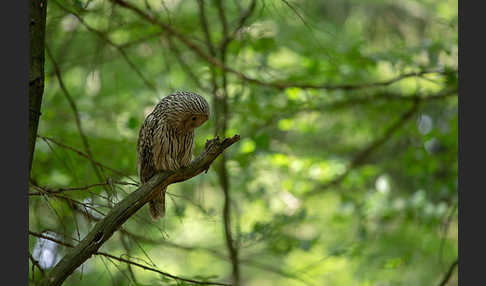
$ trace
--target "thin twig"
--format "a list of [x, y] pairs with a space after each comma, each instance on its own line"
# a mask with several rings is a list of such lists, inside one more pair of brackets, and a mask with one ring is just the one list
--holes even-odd
[[[36, 192], [31, 192], [27, 195], [31, 196], [35, 196], [49, 194], [56, 194], [64, 192], [82, 190], [86, 190], [94, 187], [101, 186], [105, 186], [110, 184], [108, 183], [95, 183], [97, 184], [86, 185], [88, 186], [77, 187], [61, 188], [55, 189], [51, 189], [46, 187], [42, 187], [42, 188], [45, 192], [46, 193]], [[40, 186], [35, 186], [38, 187]]]
[[443, 250], [444, 248], [447, 237], [448, 230], [454, 216], [456, 212], [458, 205], [457, 207], [457, 203], [455, 203], [452, 208], [449, 214], [447, 215], [445, 223], [443, 225], [443, 230], [442, 237], [439, 249], [439, 263], [443, 262], [442, 261]]
[[38, 268], [42, 275], [42, 276], [46, 276], [45, 275], [44, 269], [40, 266], [39, 262], [35, 259], [34, 258], [30, 252], [29, 253], [29, 258], [31, 261], [33, 265], [32, 266], [32, 279], [35, 280], [34, 273], [34, 266]]
[[220, 47], [224, 47], [228, 45], [232, 40], [236, 38], [236, 36], [238, 33], [244, 26], [247, 20], [249, 19], [253, 12], [256, 6], [256, 0], [252, 0], [252, 1], [249, 6], [240, 16], [237, 27], [236, 27], [230, 35], [225, 36], [223, 41]]
[[[453, 89], [446, 89], [437, 93], [431, 94], [424, 94], [406, 95], [390, 92], [379, 93], [371, 96], [360, 97], [350, 97], [349, 99], [339, 100], [324, 104], [314, 105], [302, 104], [301, 106], [297, 106], [291, 109], [285, 108], [286, 109], [277, 110], [266, 118], [263, 122], [252, 128], [256, 134], [261, 134], [273, 126], [282, 119], [291, 117], [303, 112], [335, 112], [346, 108], [350, 108], [359, 105], [373, 104], [382, 101], [397, 101], [410, 102], [418, 101], [425, 102], [429, 101], [442, 100], [449, 97], [457, 96], [457, 88]], [[238, 113], [238, 109], [234, 112]], [[246, 110], [241, 111], [246, 113]]]
[[60, 147], [70, 150], [83, 157], [87, 159], [97, 165], [103, 168], [111, 171], [116, 174], [120, 176], [126, 177], [133, 181], [133, 182], [138, 183], [137, 181], [126, 174], [113, 168], [107, 166], [95, 160], [87, 154], [73, 147], [67, 145], [52, 138], [40, 135], [36, 135], [45, 141], [48, 141], [53, 143], [59, 146]]
[[[214, 46], [212, 42], [211, 36], [205, 10], [205, 5], [203, 0], [198, 0], [199, 14], [200, 22], [204, 33], [206, 46], [212, 58], [216, 58], [216, 51]], [[210, 73], [210, 77], [212, 89], [212, 104], [215, 110], [214, 111], [216, 115], [218, 112], [217, 99], [218, 84], [217, 82], [216, 73], [214, 65], [209, 65]], [[215, 126], [219, 126], [219, 118], [216, 116], [215, 119]], [[214, 135], [218, 136], [217, 127]]]
[[[128, 256], [130, 256], [130, 252], [131, 252], [129, 245], [126, 243], [125, 238], [127, 238], [127, 236], [122, 233], [120, 236], [120, 241], [124, 249]], [[131, 264], [128, 264], [127, 267], [131, 278], [135, 284], [135, 285], [139, 284], [136, 277]]]
[[198, 87], [198, 88], [202, 89], [206, 91], [209, 89], [203, 85], [199, 79], [199, 78], [194, 72], [191, 68], [189, 64], [187, 64], [187, 63], [176, 46], [173, 42], [171, 37], [167, 37], [168, 45], [170, 50], [171, 50], [178, 62], [181, 67], [189, 76]]
[[109, 45], [113, 47], [121, 54], [123, 58], [130, 67], [142, 80], [147, 87], [157, 93], [157, 87], [149, 80], [148, 80], [138, 68], [130, 59], [126, 53], [123, 46], [117, 44], [112, 41], [102, 32], [92, 27], [85, 22], [84, 19], [74, 12], [70, 10], [62, 5], [56, 0], [55, 2], [60, 8], [66, 12], [71, 14], [76, 17], [81, 24], [89, 31], [97, 35], [101, 39]]
[[445, 286], [448, 282], [452, 276], [453, 273], [455, 269], [458, 265], [458, 258], [456, 258], [449, 267], [447, 272], [445, 274], [438, 286]]
[[188, 282], [197, 284], [202, 285], [222, 285], [227, 286], [232, 284], [230, 284], [217, 282], [201, 281], [194, 280], [186, 278], [179, 277], [159, 270], [154, 268], [149, 267], [132, 261], [114, 256], [110, 254], [102, 252], [97, 252], [94, 254], [100, 255], [126, 263], [132, 265], [142, 268], [146, 270], [153, 271], [176, 280]]
[[204, 0], [198, 0], [199, 13], [202, 29], [203, 27], [204, 36], [205, 34], [206, 45], [211, 56], [214, 57], [216, 56], [216, 52], [212, 42], [206, 15], [205, 11], [205, 7]]
[[[171, 242], [164, 239], [153, 239], [146, 236], [142, 236], [126, 230], [121, 228], [120, 232], [123, 233], [134, 240], [139, 241], [150, 244], [157, 245], [163, 245], [172, 248], [179, 249], [185, 251], [204, 251], [208, 253], [217, 258], [228, 260], [231, 264], [231, 259], [223, 253], [215, 249], [207, 247], [193, 246], [183, 245]], [[274, 273], [284, 277], [298, 281], [308, 285], [313, 285], [309, 282], [300, 277], [292, 273], [288, 273], [284, 271], [266, 264], [261, 263], [248, 259], [242, 259], [238, 261], [244, 265], [255, 268]]]
[[227, 148], [240, 140], [240, 136], [236, 135], [230, 138], [226, 138], [221, 141], [217, 138], [207, 141], [205, 148], [201, 154], [186, 168], [182, 168], [175, 171], [162, 172], [155, 175], [147, 182], [131, 193], [112, 208], [106, 216], [96, 224], [80, 243], [69, 253], [64, 256], [54, 267], [48, 274], [40, 284], [46, 286], [56, 286], [61, 285], [70, 274], [96, 252], [121, 226], [125, 222], [156, 195], [156, 190], [162, 187], [166, 187], [171, 184], [187, 180], [207, 170], [213, 161]]
[[[219, 282], [199, 281], [195, 280], [176, 276], [159, 270], [154, 268], [150, 267], [134, 262], [130, 260], [125, 259], [103, 252], [97, 251], [93, 254], [102, 256], [132, 265], [139, 267], [146, 270], [155, 272], [171, 278], [176, 280], [188, 282], [200, 285], [219, 285], [228, 286], [232, 284], [221, 283]], [[47, 236], [41, 233], [37, 233], [29, 230], [29, 234], [36, 237], [52, 241], [56, 243], [70, 248], [74, 248], [75, 246], [69, 243]]]
[[372, 142], [365, 148], [358, 153], [351, 161], [344, 173], [343, 173], [331, 181], [323, 185], [318, 186], [313, 190], [305, 194], [304, 197], [306, 200], [312, 196], [323, 192], [330, 187], [335, 186], [341, 183], [350, 173], [354, 169], [362, 165], [368, 158], [371, 154], [389, 140], [395, 132], [397, 132], [418, 110], [419, 105], [420, 101], [416, 100], [411, 108], [407, 111], [395, 122], [389, 127], [386, 130], [382, 136], [376, 140]]
[[176, 38], [201, 58], [224, 71], [231, 73], [243, 80], [247, 82], [277, 89], [282, 89], [295, 87], [303, 89], [345, 90], [353, 90], [387, 86], [406, 78], [421, 76], [433, 73], [446, 74], [452, 71], [436, 70], [430, 70], [406, 73], [391, 79], [383, 81], [355, 84], [313, 84], [301, 83], [279, 82], [267, 82], [248, 76], [241, 72], [225, 65], [219, 60], [213, 56], [207, 54], [197, 45], [174, 28], [167, 24], [162, 22], [139, 8], [123, 0], [109, 0], [115, 3], [134, 12], [147, 21], [152, 24], [161, 27], [167, 34]]
[[[238, 253], [238, 249], [232, 235], [231, 218], [231, 197], [229, 181], [229, 177], [226, 164], [226, 158], [223, 153], [218, 171], [218, 175], [223, 192], [224, 197], [223, 216], [223, 224], [225, 236], [226, 246], [228, 250], [230, 259], [232, 266], [232, 272], [233, 284], [236, 286], [240, 286], [240, 271]], [[226, 132], [229, 119], [229, 109], [227, 100], [228, 96], [226, 71], [224, 69], [221, 76], [222, 78], [222, 97], [215, 97], [215, 101], [222, 109], [216, 111], [221, 111], [222, 119], [219, 112], [216, 113], [216, 117], [223, 120], [217, 120], [216, 129], [216, 133], [219, 129], [223, 136]], [[216, 4], [220, 21], [222, 27], [223, 41], [220, 46], [219, 53], [222, 65], [225, 65], [226, 61], [226, 49], [230, 41], [223, 40], [229, 38], [229, 33], [227, 21], [222, 0], [217, 0]]]

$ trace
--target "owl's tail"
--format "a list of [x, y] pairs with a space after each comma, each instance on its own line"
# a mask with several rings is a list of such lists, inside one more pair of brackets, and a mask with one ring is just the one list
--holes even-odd
[[164, 188], [158, 192], [158, 195], [149, 202], [150, 213], [153, 219], [156, 220], [159, 218], [163, 218], [165, 215], [165, 208], [166, 210], [165, 203], [165, 198], [166, 188]]

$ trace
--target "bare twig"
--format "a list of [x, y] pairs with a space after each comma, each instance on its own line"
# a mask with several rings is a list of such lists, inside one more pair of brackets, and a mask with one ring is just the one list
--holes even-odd
[[40, 265], [38, 261], [32, 256], [30, 252], [29, 253], [29, 259], [31, 260], [32, 264], [32, 279], [35, 280], [34, 273], [34, 266], [38, 268], [42, 275], [43, 276], [45, 276], [45, 274], [44, 270]]
[[451, 209], [450, 213], [449, 214], [448, 213], [445, 221], [443, 224], [443, 228], [442, 237], [439, 249], [439, 263], [443, 262], [442, 261], [443, 250], [444, 248], [447, 237], [448, 230], [453, 218], [456, 213], [456, 211], [458, 206], [456, 202]]
[[431, 70], [406, 73], [391, 79], [383, 81], [355, 84], [311, 84], [301, 83], [279, 82], [267, 82], [254, 78], [248, 76], [241, 72], [227, 66], [215, 57], [207, 54], [197, 45], [174, 28], [167, 24], [162, 22], [139, 8], [123, 0], [109, 0], [115, 3], [134, 12], [147, 21], [152, 24], [161, 27], [169, 36], [173, 36], [176, 38], [201, 58], [224, 71], [231, 73], [243, 80], [247, 82], [273, 88], [280, 89], [295, 87], [303, 89], [345, 90], [353, 90], [387, 86], [406, 78], [421, 76], [427, 74], [436, 73], [443, 74], [450, 73], [450, 71], [436, 70]]
[[153, 33], [139, 38], [135, 40], [124, 43], [119, 45], [119, 47], [123, 49], [139, 44], [144, 43], [154, 38], [161, 36], [163, 33], [162, 31], [158, 31], [158, 32]]
[[[130, 256], [131, 250], [129, 246], [125, 240], [127, 237], [126, 235], [122, 233], [122, 235], [120, 235], [120, 241], [124, 249], [128, 256]], [[137, 282], [137, 279], [134, 272], [133, 271], [132, 266], [131, 264], [127, 264], [128, 271], [132, 280], [133, 280], [136, 285], [140, 283]]]
[[159, 270], [154, 268], [149, 267], [132, 261], [114, 256], [110, 254], [102, 252], [96, 252], [95, 254], [104, 256], [112, 259], [132, 265], [142, 268], [146, 270], [153, 271], [176, 280], [188, 282], [200, 285], [219, 285], [228, 286], [232, 284], [221, 283], [219, 282], [199, 281], [195, 280], [186, 278], [179, 277]]
[[198, 158], [197, 158], [186, 168], [182, 168], [176, 171], [171, 171], [159, 173], [154, 176], [147, 182], [131, 193], [114, 207], [102, 220], [98, 222], [80, 243], [71, 252], [64, 256], [58, 264], [52, 269], [41, 283], [41, 285], [61, 285], [66, 278], [79, 266], [98, 250], [113, 234], [127, 220], [156, 195], [156, 190], [160, 187], [165, 187], [170, 184], [183, 181], [191, 178], [199, 174], [209, 168], [210, 164], [228, 147], [239, 141], [240, 137], [236, 135], [231, 138], [226, 138], [221, 141], [217, 138], [207, 142], [206, 147]]
[[[69, 191], [84, 190], [99, 186], [105, 186], [110, 184], [106, 182], [104, 183], [98, 183], [85, 186], [77, 187], [62, 188], [54, 189], [43, 187], [42, 188], [44, 192], [33, 192], [29, 193], [29, 196], [35, 196], [49, 194], [56, 194]], [[35, 186], [38, 187], [40, 186]]]
[[[240, 271], [238, 253], [238, 249], [232, 235], [231, 218], [231, 197], [229, 181], [229, 177], [226, 164], [226, 158], [223, 153], [218, 171], [218, 175], [224, 196], [223, 218], [226, 246], [228, 250], [230, 259], [232, 266], [232, 271], [233, 285], [238, 286], [240, 285]], [[216, 94], [215, 102], [220, 109], [217, 110], [216, 117], [222, 120], [217, 120], [216, 128], [215, 132], [221, 131], [223, 135], [226, 133], [228, 121], [229, 121], [229, 109], [227, 100], [228, 96], [226, 71], [223, 69], [222, 76], [222, 96], [218, 98]], [[219, 54], [222, 65], [224, 66], [226, 62], [226, 49], [229, 43], [229, 41], [224, 40], [229, 38], [229, 33], [227, 21], [222, 0], [218, 0], [216, 3], [223, 34], [223, 41], [220, 46]]]
[[[102, 256], [132, 265], [139, 267], [143, 269], [155, 272], [171, 278], [176, 280], [188, 282], [200, 285], [220, 285], [227, 286], [232, 284], [221, 283], [217, 282], [199, 281], [191, 279], [179, 277], [159, 270], [154, 268], [150, 267], [134, 262], [130, 260], [125, 259], [103, 252], [97, 251], [92, 254]], [[52, 241], [61, 245], [71, 248], [75, 248], [75, 246], [69, 243], [47, 236], [41, 233], [37, 233], [29, 230], [29, 234], [36, 237]]]
[[71, 244], [46, 235], [41, 233], [34, 232], [30, 230], [28, 231], [29, 235], [31, 235], [40, 238], [52, 241], [57, 243], [58, 244], [68, 247], [72, 248], [75, 246]]
[[[120, 232], [135, 240], [145, 243], [157, 245], [163, 245], [172, 248], [179, 249], [185, 251], [203, 251], [208, 253], [217, 258], [228, 260], [231, 264], [231, 259], [223, 253], [215, 249], [206, 247], [198, 246], [191, 246], [179, 244], [168, 241], [164, 239], [153, 239], [146, 236], [142, 236], [126, 230], [121, 228]], [[244, 265], [280, 275], [280, 276], [295, 280], [303, 283], [308, 285], [312, 285], [311, 283], [292, 273], [289, 273], [275, 267], [248, 259], [240, 259], [239, 262]]]
[[204, 0], [198, 0], [199, 13], [202, 29], [203, 27], [204, 36], [205, 34], [206, 45], [211, 56], [214, 57], [216, 56], [216, 52], [214, 47], [212, 43], [211, 37], [208, 24], [207, 21], [205, 10]]
[[[216, 58], [216, 51], [214, 45], [213, 45], [205, 11], [205, 5], [203, 0], [198, 0], [199, 14], [201, 25], [203, 29], [204, 34], [207, 48], [212, 58]], [[217, 101], [217, 95], [218, 85], [216, 77], [216, 72], [214, 66], [210, 65], [211, 81], [212, 89], [212, 95], [213, 93], [212, 102], [214, 109], [216, 114], [218, 110], [216, 99]], [[219, 119], [216, 115], [215, 122], [215, 126], [219, 126]], [[215, 131], [215, 136], [219, 135], [217, 134], [217, 127]]]
[[221, 50], [225, 49], [228, 44], [235, 38], [238, 33], [243, 27], [252, 14], [256, 6], [256, 0], [252, 0], [247, 10], [244, 11], [240, 16], [237, 27], [236, 27], [230, 35], [225, 36], [221, 45]]
[[277, 111], [266, 120], [253, 129], [258, 133], [264, 132], [269, 128], [270, 128], [277, 122], [282, 119], [294, 116], [299, 113], [306, 112], [335, 112], [346, 108], [350, 108], [359, 105], [373, 104], [382, 101], [397, 101], [410, 102], [418, 101], [425, 102], [429, 101], [442, 100], [449, 97], [457, 96], [457, 88], [453, 89], [446, 89], [434, 94], [421, 94], [409, 95], [411, 96], [390, 92], [378, 93], [374, 95], [368, 96], [351, 97], [347, 99], [334, 101], [329, 103], [316, 105], [315, 106], [306, 104], [290, 109], [287, 108]]
[[172, 52], [176, 58], [178, 62], [181, 67], [189, 76], [198, 87], [199, 88], [207, 91], [209, 89], [208, 88], [204, 86], [201, 82], [199, 78], [193, 71], [190, 66], [185, 60], [176, 46], [173, 42], [172, 37], [167, 37], [168, 44], [169, 48]]
[[[101, 215], [102, 216], [106, 215], [105, 214], [97, 209], [98, 208], [93, 207], [90, 205], [76, 200], [69, 197], [58, 194], [51, 194], [53, 197], [61, 199], [68, 202], [68, 205], [73, 204], [81, 205], [85, 210], [88, 209], [89, 209]], [[38, 189], [42, 194], [43, 190], [40, 188], [36, 187], [36, 189]]]
[[[222, 27], [223, 39], [227, 39], [229, 36], [229, 31], [228, 24], [225, 13], [224, 8], [224, 3], [221, 1], [223, 0], [217, 0], [216, 3], [218, 11], [218, 15], [220, 19], [221, 25]], [[223, 51], [226, 49], [226, 42], [227, 41], [223, 40], [220, 46], [220, 50]], [[222, 63], [224, 66], [224, 62], [222, 59]]]
[[97, 35], [101, 39], [109, 45], [113, 47], [121, 54], [123, 58], [130, 67], [142, 80], [147, 87], [157, 93], [157, 88], [151, 81], [147, 79], [134, 63], [130, 59], [126, 53], [123, 46], [116, 44], [112, 41], [102, 32], [92, 27], [85, 22], [84, 19], [74, 12], [70, 10], [62, 5], [56, 0], [56, 4], [64, 11], [71, 14], [76, 17], [83, 26], [89, 31]]
[[77, 128], [83, 144], [86, 153], [90, 158], [91, 164], [94, 171], [98, 179], [102, 181], [106, 179], [102, 174], [95, 163], [93, 163], [94, 157], [91, 151], [88, 141], [87, 137], [84, 132], [80, 118], [79, 112], [77, 106], [72, 97], [68, 91], [64, 83], [59, 67], [50, 50], [48, 46], [46, 45], [47, 54], [49, 58], [53, 65], [55, 73], [62, 91], [69, 103], [74, 115]]
[[444, 276], [439, 284], [439, 286], [445, 286], [448, 282], [452, 276], [453, 273], [458, 264], [458, 258], [456, 258], [449, 267], [447, 272], [446, 272]]
[[60, 147], [70, 150], [96, 164], [96, 165], [108, 170], [120, 176], [126, 177], [132, 180], [133, 182], [138, 183], [135, 179], [132, 178], [128, 175], [122, 172], [107, 166], [95, 160], [87, 154], [83, 152], [56, 140], [52, 138], [40, 135], [36, 135], [45, 141], [48, 141], [53, 143], [59, 146]]

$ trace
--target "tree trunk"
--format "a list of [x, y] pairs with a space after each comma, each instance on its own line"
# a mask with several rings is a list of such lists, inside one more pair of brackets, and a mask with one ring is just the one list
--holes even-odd
[[30, 49], [29, 68], [29, 177], [32, 163], [40, 114], [44, 86], [45, 38], [46, 12], [47, 0], [29, 0], [29, 45]]

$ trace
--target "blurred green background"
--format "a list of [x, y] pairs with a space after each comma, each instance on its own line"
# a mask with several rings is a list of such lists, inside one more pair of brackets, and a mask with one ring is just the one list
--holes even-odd
[[[225, 194], [222, 190], [221, 169], [227, 171], [232, 240], [239, 259], [240, 285], [436, 285], [457, 285], [457, 274], [446, 277], [457, 256], [457, 151], [458, 147], [457, 60], [457, 0], [336, 0], [320, 1], [288, 0], [240, 1], [152, 0], [126, 1], [176, 31], [180, 37], [115, 2], [81, 0], [69, 1], [53, 0], [48, 2], [46, 37], [46, 81], [32, 171], [29, 201], [29, 251], [46, 273], [70, 248], [38, 236], [43, 235], [75, 245], [110, 208], [137, 187], [136, 146], [138, 131], [144, 119], [158, 101], [175, 90], [196, 91], [212, 104], [211, 119], [196, 131], [196, 155], [201, 151], [207, 138], [240, 134], [242, 140], [227, 150], [224, 167], [219, 157], [208, 173], [169, 187], [167, 217], [153, 222], [145, 206], [99, 250], [182, 278], [232, 283], [232, 266], [224, 229]], [[63, 285], [191, 285], [133, 265], [97, 255], [89, 259], [68, 278]], [[32, 284], [42, 278], [38, 268], [30, 267], [29, 278]], [[197, 50], [229, 67], [224, 70], [200, 55]]]

